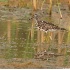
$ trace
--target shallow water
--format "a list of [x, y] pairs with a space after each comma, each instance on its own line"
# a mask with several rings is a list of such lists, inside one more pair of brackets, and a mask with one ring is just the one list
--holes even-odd
[[[31, 16], [27, 16], [27, 13], [30, 14], [29, 12], [26, 12], [22, 14], [25, 14], [26, 13], [23, 18], [22, 20], [20, 17], [21, 16], [16, 14], [21, 12], [14, 12], [16, 13], [12, 19], [10, 18], [6, 18], [6, 21], [4, 17], [3, 16], [1, 20], [0, 21], [0, 61], [1, 65], [0, 63], [0, 68], [70, 68], [70, 35], [69, 26], [67, 30], [68, 31], [63, 31], [59, 30], [52, 32], [48, 32], [46, 33], [36, 28], [35, 24], [35, 20], [30, 18], [32, 17]], [[58, 13], [57, 16], [53, 11], [53, 13], [55, 17], [53, 18], [53, 14], [52, 16], [52, 20], [51, 19], [49, 18], [46, 19], [51, 22], [53, 20], [54, 20], [54, 24], [56, 23], [58, 25], [59, 23], [59, 19], [55, 18], [58, 17]], [[65, 22], [65, 18], [63, 18], [62, 21], [62, 23], [58, 26], [62, 27], [61, 25], [62, 25], [64, 19]], [[70, 21], [69, 20], [69, 15], [68, 18], [68, 23], [67, 21], [66, 19], [67, 25]], [[44, 20], [45, 20], [46, 17], [45, 17], [43, 18], [41, 19]], [[66, 26], [63, 26], [65, 28], [66, 28], [68, 27], [64, 24]], [[40, 13], [39, 11], [38, 15]]]

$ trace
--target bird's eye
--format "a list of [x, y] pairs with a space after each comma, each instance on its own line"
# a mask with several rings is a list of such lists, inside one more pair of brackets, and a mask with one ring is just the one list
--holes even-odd
[[42, 20], [42, 22], [43, 22], [43, 21]]
[[37, 14], [34, 15], [37, 16]]

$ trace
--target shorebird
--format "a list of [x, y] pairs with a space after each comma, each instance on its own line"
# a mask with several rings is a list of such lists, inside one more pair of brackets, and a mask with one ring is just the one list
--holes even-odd
[[64, 28], [60, 28], [60, 27], [49, 22], [38, 20], [39, 19], [37, 14], [34, 15], [34, 16], [36, 23], [37, 28], [46, 32], [48, 31], [52, 31], [61, 30], [67, 30]]

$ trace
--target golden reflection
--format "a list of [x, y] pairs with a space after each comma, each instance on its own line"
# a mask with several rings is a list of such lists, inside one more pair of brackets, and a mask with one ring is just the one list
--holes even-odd
[[67, 44], [69, 44], [70, 42], [70, 30], [67, 34]]
[[56, 64], [58, 67], [62, 67], [64, 63], [64, 57], [60, 56], [58, 57], [57, 58]]
[[33, 41], [34, 37], [34, 20], [32, 20], [31, 31], [31, 41]]
[[58, 53], [61, 53], [61, 47], [62, 49], [61, 45], [63, 42], [65, 32], [58, 31]]
[[37, 48], [37, 52], [40, 52], [40, 48], [41, 40], [41, 35], [39, 34], [41, 34], [40, 30], [37, 30], [37, 41], [38, 45]]
[[50, 43], [52, 39], [52, 33], [51, 32], [47, 32], [46, 36], [45, 37], [47, 43]]
[[11, 21], [9, 20], [7, 20], [7, 37], [9, 44], [11, 41]]
[[58, 48], [58, 54], [61, 54], [62, 56], [57, 57], [57, 61], [56, 62], [57, 66], [62, 67], [64, 65], [65, 61], [65, 57], [67, 53], [67, 48], [63, 46], [63, 49], [62, 46], [61, 46], [59, 47]]
[[44, 41], [44, 35], [45, 37], [44, 33], [45, 34], [42, 30], [41, 33], [41, 43], [45, 42]]
[[18, 30], [19, 24], [16, 24], [16, 38], [18, 38], [18, 36], [19, 28]]
[[58, 31], [58, 43], [59, 45], [62, 44], [65, 32], [64, 30], [64, 32], [60, 31]]

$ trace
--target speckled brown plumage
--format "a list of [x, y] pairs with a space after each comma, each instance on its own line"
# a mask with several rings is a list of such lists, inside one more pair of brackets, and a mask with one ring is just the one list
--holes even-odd
[[36, 26], [40, 29], [45, 30], [43, 31], [53, 30], [51, 29], [56, 30], [67, 30], [65, 28], [61, 28], [56, 25], [53, 24], [45, 21], [42, 21], [38, 20], [38, 18], [36, 14], [35, 16], [36, 22]]

